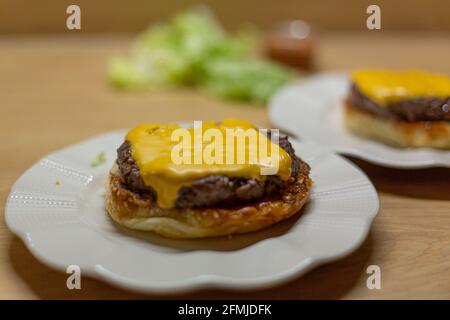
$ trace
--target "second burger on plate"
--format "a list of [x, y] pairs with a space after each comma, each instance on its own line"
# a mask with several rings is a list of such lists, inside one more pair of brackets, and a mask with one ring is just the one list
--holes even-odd
[[443, 149], [450, 149], [450, 78], [444, 75], [415, 71], [358, 70], [352, 74], [352, 84], [346, 100], [344, 117], [346, 126], [351, 132], [361, 136], [374, 139], [396, 147], [405, 147], [418, 148], [423, 147]]

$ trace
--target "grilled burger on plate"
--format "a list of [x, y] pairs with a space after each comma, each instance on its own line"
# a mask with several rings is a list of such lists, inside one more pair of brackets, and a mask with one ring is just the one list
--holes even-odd
[[[287, 137], [280, 136], [277, 143], [271, 141], [271, 131], [262, 134], [247, 121], [228, 118], [220, 123], [211, 122], [203, 123], [202, 130], [211, 129], [224, 137], [229, 133], [243, 132], [254, 133], [257, 139], [244, 139], [245, 160], [237, 161], [237, 153], [238, 139], [206, 139], [201, 144], [196, 139], [196, 127], [186, 128], [181, 135], [190, 134], [193, 139], [186, 142], [178, 149], [181, 140], [174, 141], [174, 133], [179, 132], [180, 126], [175, 124], [151, 124], [138, 126], [127, 133], [124, 143], [117, 149], [117, 160], [110, 172], [106, 196], [106, 208], [111, 217], [119, 224], [132, 229], [152, 231], [170, 238], [199, 238], [243, 233], [257, 230], [271, 225], [290, 217], [299, 211], [306, 202], [312, 186], [312, 181], [309, 175], [309, 166], [296, 155]], [[228, 163], [195, 160], [195, 152], [203, 154], [209, 153], [217, 160], [220, 153], [224, 159], [231, 154], [230, 159], [236, 160]], [[271, 158], [250, 156], [251, 150], [255, 150], [255, 143], [262, 143], [270, 153]], [[189, 163], [174, 161], [174, 148], [187, 159], [193, 160]], [[275, 174], [268, 175], [262, 173], [268, 169], [277, 169]], [[212, 146], [217, 147], [212, 151]]]
[[400, 72], [377, 70], [360, 70], [352, 73], [352, 84], [346, 100], [344, 118], [346, 127], [352, 132], [361, 136], [374, 139], [398, 147], [425, 147], [445, 149], [450, 149], [450, 80], [448, 76], [417, 71]]

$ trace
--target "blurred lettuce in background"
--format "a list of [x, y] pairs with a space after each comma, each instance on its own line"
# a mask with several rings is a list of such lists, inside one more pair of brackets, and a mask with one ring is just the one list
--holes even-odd
[[225, 33], [221, 26], [207, 10], [194, 10], [178, 14], [167, 24], [159, 24], [151, 27], [140, 35], [133, 46], [129, 57], [116, 57], [109, 61], [108, 70], [108, 76], [111, 82], [119, 88], [132, 90], [157, 88], [162, 86], [175, 85], [195, 85], [203, 87], [210, 92], [224, 98], [265, 103], [276, 90], [287, 82], [293, 75], [292, 71], [275, 63], [251, 57], [250, 52], [255, 43], [256, 35], [248, 30], [239, 32], [231, 36]]

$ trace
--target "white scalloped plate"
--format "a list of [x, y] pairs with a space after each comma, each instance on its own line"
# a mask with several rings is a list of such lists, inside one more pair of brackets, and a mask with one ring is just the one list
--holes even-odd
[[289, 85], [279, 91], [271, 100], [269, 104], [269, 117], [273, 125], [290, 132], [298, 137], [313, 141], [333, 151], [358, 158], [383, 166], [402, 169], [416, 169], [430, 167], [450, 167], [450, 151], [443, 151], [423, 148], [419, 149], [402, 149], [394, 148], [378, 142], [360, 138], [349, 133], [342, 127], [342, 102], [349, 88], [348, 76], [344, 74], [322, 74], [311, 78], [305, 81]]
[[[312, 167], [312, 177], [315, 183], [310, 202], [300, 215], [264, 230], [244, 235], [203, 240], [170, 240], [151, 234], [124, 230], [113, 223], [105, 211], [103, 204], [104, 186], [107, 173], [116, 156], [115, 149], [123, 142], [124, 132], [116, 132], [99, 136], [51, 154], [41, 160], [24, 173], [13, 186], [6, 205], [6, 221], [9, 228], [23, 240], [29, 249], [38, 259], [56, 269], [64, 271], [68, 265], [80, 265], [83, 274], [99, 278], [118, 286], [145, 292], [171, 293], [204, 288], [253, 289], [276, 285], [298, 276], [315, 266], [345, 256], [358, 247], [365, 238], [379, 207], [377, 194], [367, 177], [356, 167], [346, 160], [311, 144], [293, 142], [295, 149]], [[93, 169], [89, 162], [101, 151], [105, 151], [107, 162]]]

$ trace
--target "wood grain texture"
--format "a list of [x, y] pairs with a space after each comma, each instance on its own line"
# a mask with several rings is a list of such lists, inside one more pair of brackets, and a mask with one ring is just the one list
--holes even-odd
[[[4, 37], [0, 38], [0, 106], [3, 120], [0, 129], [0, 169], [0, 204], [2, 213], [11, 186], [21, 173], [47, 153], [102, 132], [133, 126], [144, 121], [160, 122], [178, 120], [221, 119], [229, 116], [246, 118], [262, 126], [269, 126], [265, 108], [261, 106], [224, 102], [194, 90], [169, 90], [136, 94], [117, 92], [108, 86], [104, 74], [106, 58], [112, 54], [125, 51], [130, 41], [130, 37], [102, 36]], [[334, 298], [378, 299], [383, 298], [450, 298], [450, 170], [440, 169], [405, 171], [380, 168], [361, 161], [354, 160], [370, 177], [380, 193], [381, 210], [366, 241], [357, 251], [342, 260], [317, 268], [303, 277], [282, 286], [261, 291], [240, 293], [220, 291], [204, 291], [176, 297], [181, 298], [265, 298], [269, 299]], [[343, 70], [363, 66], [409, 68], [413, 67], [450, 73], [450, 43], [448, 34], [377, 34], [322, 34], [317, 59], [318, 69]], [[115, 288], [94, 279], [82, 279], [82, 291], [68, 291], [65, 285], [66, 275], [51, 269], [37, 261], [18, 238], [9, 233], [2, 218], [0, 224], [0, 298], [68, 298], [103, 298], [107, 299], [128, 298], [156, 298]], [[380, 265], [382, 272], [382, 290], [368, 290], [366, 286], [366, 267], [372, 264]]]

